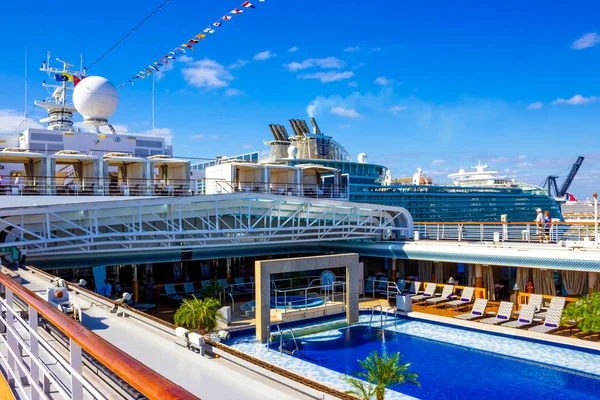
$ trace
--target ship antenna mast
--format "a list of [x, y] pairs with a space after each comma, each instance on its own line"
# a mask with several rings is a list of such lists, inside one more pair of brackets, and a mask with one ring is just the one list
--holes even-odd
[[27, 108], [27, 87], [28, 81], [27, 83], [28, 75], [27, 77], [28, 72], [27, 65], [27, 46], [25, 46], [25, 50], [24, 61], [25, 64], [24, 69], [24, 118], [25, 129], [28, 129]]

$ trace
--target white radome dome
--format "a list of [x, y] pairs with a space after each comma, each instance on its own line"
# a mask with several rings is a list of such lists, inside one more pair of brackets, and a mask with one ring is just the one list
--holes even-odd
[[80, 81], [75, 88], [73, 94], [73, 102], [77, 110], [84, 118], [84, 123], [99, 126], [107, 124], [109, 118], [116, 110], [118, 103], [118, 94], [116, 89], [112, 83], [103, 77], [97, 76], [90, 76]]
[[366, 153], [360, 153], [357, 158], [358, 162], [359, 163], [363, 164], [368, 162]]
[[294, 159], [296, 158], [298, 152], [298, 148], [296, 146], [292, 145], [290, 145], [287, 150], [288, 156], [289, 158]]

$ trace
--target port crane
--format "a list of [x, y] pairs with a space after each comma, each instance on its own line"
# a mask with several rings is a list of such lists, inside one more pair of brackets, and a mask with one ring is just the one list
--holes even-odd
[[584, 160], [584, 156], [579, 156], [576, 161], [573, 165], [568, 175], [559, 188], [556, 180], [559, 176], [553, 175], [548, 176], [541, 186], [547, 189], [548, 194], [550, 197], [561, 198], [566, 195], [568, 190], [580, 168]]

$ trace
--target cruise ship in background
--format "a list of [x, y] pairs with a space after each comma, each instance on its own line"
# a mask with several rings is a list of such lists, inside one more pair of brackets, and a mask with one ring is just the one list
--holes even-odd
[[559, 203], [553, 198], [548, 196], [544, 188], [496, 176], [498, 172], [489, 170], [488, 166], [479, 164], [471, 173], [463, 170], [449, 176], [453, 181], [453, 185], [444, 185], [434, 184], [418, 170], [411, 180], [394, 179], [386, 166], [369, 163], [366, 154], [360, 153], [355, 162], [345, 148], [330, 136], [323, 134], [314, 118], [310, 118], [312, 129], [310, 129], [304, 120], [289, 120], [294, 134], [290, 135], [283, 125], [269, 125], [274, 139], [264, 143], [270, 147], [270, 155], [259, 162], [273, 164], [283, 164], [292, 166], [318, 164], [341, 171], [342, 182], [348, 184], [350, 201], [403, 207], [409, 210], [415, 221], [500, 221], [503, 215], [507, 215], [509, 221], [529, 221], [534, 220], [536, 207], [548, 210], [553, 218], [562, 219]]
[[[563, 219], [558, 202], [539, 187], [499, 177], [485, 165], [478, 165], [473, 172], [460, 171], [448, 176], [454, 180], [452, 185], [433, 185], [419, 170], [409, 183], [394, 179], [386, 166], [369, 163], [366, 154], [360, 153], [355, 162], [345, 148], [331, 137], [322, 133], [315, 119], [311, 117], [312, 131], [304, 120], [289, 120], [294, 134], [289, 135], [283, 125], [269, 125], [274, 139], [264, 143], [271, 147], [269, 156], [261, 159], [254, 153], [199, 163], [183, 158], [174, 158], [170, 138], [148, 135], [99, 133], [99, 126], [110, 126], [108, 119], [116, 109], [118, 98], [114, 87], [102, 77], [85, 77], [85, 71], [69, 71], [70, 64], [62, 62], [62, 68], [52, 68], [49, 56], [41, 68], [56, 84], [43, 83], [51, 92], [51, 98], [35, 103], [48, 111], [48, 117], [39, 121], [48, 125], [45, 129], [28, 129], [18, 135], [6, 135], [0, 138], [1, 194], [40, 195], [109, 195], [132, 196], [217, 194], [225, 192], [250, 191], [311, 197], [328, 197], [355, 202], [404, 207], [409, 210], [415, 221], [500, 221], [503, 215], [514, 222], [533, 221], [536, 207], [548, 210], [553, 218]], [[73, 126], [73, 116], [77, 111], [83, 115], [85, 125], [95, 128], [96, 132], [82, 132]], [[70, 100], [70, 91], [75, 89], [74, 104]]]

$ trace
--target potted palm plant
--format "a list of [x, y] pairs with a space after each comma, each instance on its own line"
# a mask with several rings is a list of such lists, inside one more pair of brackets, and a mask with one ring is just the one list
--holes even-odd
[[190, 299], [184, 299], [174, 315], [174, 320], [176, 325], [190, 329], [199, 330], [203, 335], [211, 331], [217, 326], [218, 322], [222, 320], [222, 316], [218, 312], [220, 305], [219, 300], [212, 298], [199, 299], [194, 296]]
[[386, 388], [406, 383], [414, 384], [420, 387], [417, 373], [407, 373], [410, 363], [400, 364], [401, 354], [397, 352], [391, 356], [384, 352], [380, 357], [376, 351], [372, 351], [366, 359], [358, 362], [364, 371], [357, 373], [355, 377], [344, 376], [342, 379], [353, 387], [345, 392], [351, 394], [363, 400], [370, 400], [374, 397], [378, 400], [384, 400], [384, 397]]

